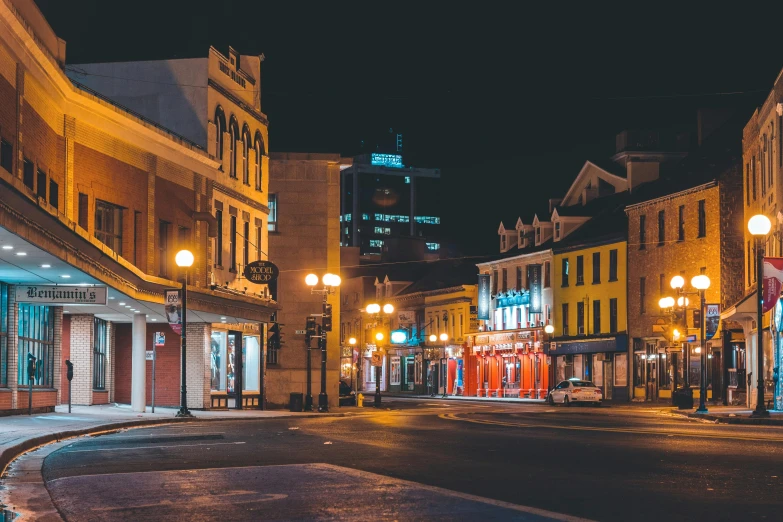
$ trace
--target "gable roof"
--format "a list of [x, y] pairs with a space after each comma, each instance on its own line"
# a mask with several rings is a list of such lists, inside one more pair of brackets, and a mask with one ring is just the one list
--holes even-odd
[[591, 181], [593, 176], [603, 180], [615, 187], [616, 192], [626, 191], [628, 183], [626, 178], [613, 173], [591, 161], [587, 160], [564, 197], [561, 203], [560, 207], [575, 205], [579, 196], [589, 181]]

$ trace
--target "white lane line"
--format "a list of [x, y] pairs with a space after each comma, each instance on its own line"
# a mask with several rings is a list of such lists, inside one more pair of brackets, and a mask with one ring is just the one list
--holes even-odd
[[[139, 438], [143, 439], [148, 438], [173, 437], [182, 437], [186, 432], [183, 432], [175, 434], [159, 434], [151, 433], [147, 435], [129, 436], [112, 436], [111, 439], [106, 438], [103, 436], [105, 440], [126, 439], [134, 439]], [[195, 437], [204, 437], [224, 434], [226, 432], [218, 432], [214, 433], [193, 435]]]
[[245, 442], [229, 442], [227, 443], [199, 444], [181, 445], [170, 445], [166, 446], [162, 445], [155, 445], [136, 447], [108, 448], [73, 450], [66, 451], [63, 453], [86, 452], [132, 450], [140, 449], [144, 450], [149, 449], [172, 448], [179, 448], [190, 447], [207, 446], [230, 445], [238, 445], [245, 444]]

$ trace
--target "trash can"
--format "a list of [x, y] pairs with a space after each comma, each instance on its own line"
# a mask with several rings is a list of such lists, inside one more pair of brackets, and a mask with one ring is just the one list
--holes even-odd
[[674, 391], [673, 398], [674, 406], [678, 407], [678, 409], [692, 409], [694, 406], [694, 402], [693, 393], [692, 389], [688, 388], [689, 389], [679, 389]]
[[303, 412], [303, 393], [290, 393], [290, 412]]

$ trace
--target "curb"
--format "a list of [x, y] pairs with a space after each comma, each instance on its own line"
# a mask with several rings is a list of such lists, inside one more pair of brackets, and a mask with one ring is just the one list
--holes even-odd
[[734, 417], [692, 413], [682, 414], [676, 414], [688, 418], [706, 420], [721, 424], [738, 425], [760, 425], [783, 426], [783, 419], [763, 418], [757, 418], [734, 416]]
[[422, 400], [433, 400], [456, 401], [473, 403], [477, 403], [479, 404], [487, 402], [505, 404], [546, 404], [546, 399], [540, 399], [506, 400], [499, 400], [496, 398], [485, 398], [480, 400], [451, 396], [445, 399], [438, 395], [434, 397], [430, 397], [390, 394], [383, 394], [382, 397], [395, 398], [402, 398]]
[[348, 417], [351, 413], [311, 413], [293, 416], [257, 417], [205, 417], [179, 418], [175, 417], [163, 419], [145, 419], [108, 423], [87, 428], [60, 432], [54, 432], [27, 439], [15, 445], [9, 446], [0, 453], [0, 481], [5, 476], [8, 465], [24, 453], [41, 446], [67, 439], [83, 436], [107, 433], [125, 429], [178, 423], [199, 422], [240, 421], [256, 421], [274, 419], [284, 419], [330, 417]]

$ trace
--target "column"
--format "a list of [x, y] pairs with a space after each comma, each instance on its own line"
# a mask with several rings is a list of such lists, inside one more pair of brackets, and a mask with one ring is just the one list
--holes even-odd
[[131, 406], [133, 411], [138, 412], [145, 412], [146, 408], [146, 359], [145, 355], [146, 349], [146, 318], [144, 314], [135, 314], [133, 319], [132, 332], [132, 366], [131, 389]]
[[92, 405], [93, 365], [93, 343], [94, 315], [72, 314], [70, 333], [71, 338], [70, 349], [70, 359], [74, 365], [74, 376], [72, 382], [72, 403], [79, 405]]
[[210, 407], [210, 385], [211, 375], [210, 371], [211, 353], [211, 324], [193, 322], [189, 321], [186, 326], [187, 382], [187, 405], [189, 409], [206, 409]]

